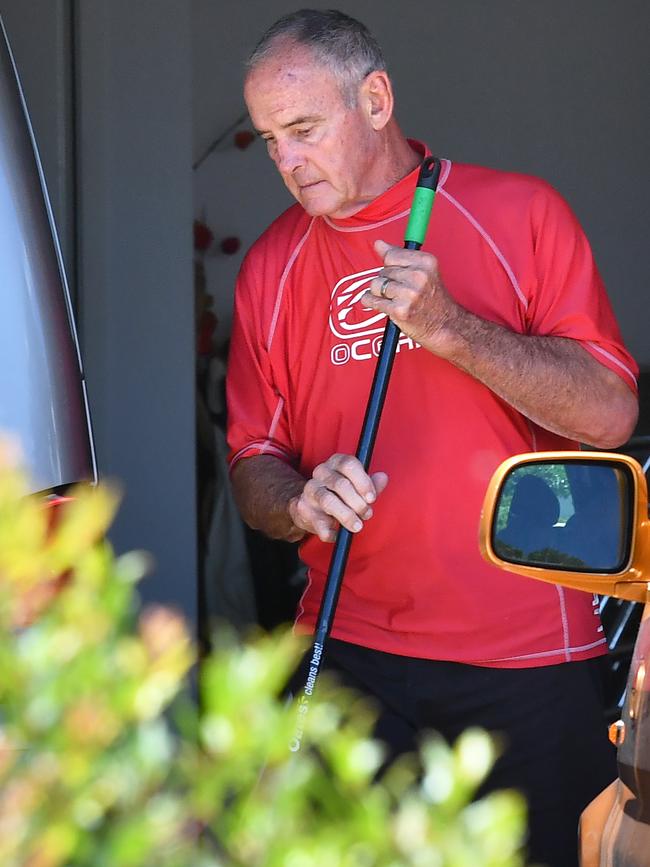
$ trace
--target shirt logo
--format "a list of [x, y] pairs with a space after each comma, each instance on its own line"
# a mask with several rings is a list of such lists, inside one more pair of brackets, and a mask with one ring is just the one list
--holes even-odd
[[369, 287], [371, 281], [382, 269], [378, 267], [347, 276], [338, 281], [333, 290], [331, 299], [329, 320], [330, 328], [335, 336], [340, 339], [346, 339], [382, 333], [385, 328], [386, 315], [361, 306], [360, 300]]
[[[387, 318], [384, 314], [363, 306], [360, 301], [373, 279], [380, 271], [381, 267], [377, 267], [343, 277], [335, 285], [331, 295], [329, 315], [329, 326], [332, 333], [340, 341], [332, 347], [330, 355], [332, 364], [339, 366], [349, 362], [369, 360], [379, 355]], [[405, 335], [401, 335], [398, 342], [397, 350], [418, 348], [420, 346]]]

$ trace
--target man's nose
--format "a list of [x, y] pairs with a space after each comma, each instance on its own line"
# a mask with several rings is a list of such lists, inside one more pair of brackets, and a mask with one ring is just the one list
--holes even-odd
[[291, 174], [304, 163], [298, 147], [293, 142], [278, 142], [276, 152], [276, 163], [278, 170], [284, 174]]

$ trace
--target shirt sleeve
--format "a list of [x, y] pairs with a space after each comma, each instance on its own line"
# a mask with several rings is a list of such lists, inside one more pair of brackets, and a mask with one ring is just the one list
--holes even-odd
[[275, 384], [270, 357], [266, 347], [265, 314], [269, 304], [264, 305], [264, 293], [257, 288], [251, 266], [245, 261], [237, 281], [226, 387], [228, 406], [228, 437], [230, 470], [241, 459], [262, 454], [272, 455], [291, 464], [297, 463], [291, 448], [285, 401]]
[[534, 196], [531, 211], [531, 228], [535, 255], [536, 289], [527, 309], [528, 333], [561, 336], [577, 340], [596, 360], [619, 375], [633, 391], [637, 393], [638, 366], [625, 347], [609, 299], [595, 263], [589, 243], [577, 219], [568, 205], [552, 188], [546, 186]]

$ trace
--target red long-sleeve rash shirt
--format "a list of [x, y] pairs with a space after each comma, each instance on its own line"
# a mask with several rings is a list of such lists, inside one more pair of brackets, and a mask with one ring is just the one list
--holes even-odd
[[[374, 516], [354, 539], [332, 633], [337, 638], [396, 654], [505, 667], [524, 667], [586, 658], [605, 652], [605, 641], [592, 596], [500, 571], [482, 560], [476, 540], [480, 511], [489, 477], [504, 458], [525, 451], [574, 448], [577, 444], [537, 427], [475, 379], [401, 336], [371, 468], [388, 472], [390, 482], [374, 507]], [[238, 282], [228, 379], [230, 461], [267, 453], [292, 464], [305, 476], [334, 453], [355, 453], [386, 317], [363, 308], [358, 301], [382, 264], [372, 246], [377, 238], [401, 247], [417, 174], [416, 170], [350, 219], [311, 218], [296, 204], [272, 224], [247, 254]], [[566, 203], [546, 184], [534, 178], [445, 161], [424, 249], [436, 254], [446, 288], [459, 303], [477, 315], [521, 334], [554, 335], [573, 338], [636, 391], [637, 367], [625, 349], [584, 233]], [[309, 535], [299, 550], [310, 579], [297, 615], [298, 629], [313, 630], [332, 547]]]

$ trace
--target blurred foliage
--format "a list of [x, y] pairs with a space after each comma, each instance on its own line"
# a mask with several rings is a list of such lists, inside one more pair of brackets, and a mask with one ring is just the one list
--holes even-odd
[[[226, 637], [195, 673], [196, 654], [186, 623], [173, 611], [155, 607], [138, 614], [135, 586], [148, 565], [143, 554], [115, 557], [104, 537], [117, 505], [117, 496], [108, 488], [80, 489], [55, 513], [27, 494], [26, 480], [6, 456], [0, 455], [0, 863], [5, 867], [301, 867], [401, 867], [515, 867], [524, 863], [519, 850], [524, 831], [524, 805], [516, 793], [497, 793], [474, 803], [471, 798], [495, 759], [493, 743], [483, 732], [469, 731], [451, 748], [432, 735], [418, 756], [402, 759], [379, 776], [383, 750], [371, 737], [372, 715], [357, 697], [324, 684], [310, 710], [300, 753], [289, 752], [296, 712], [280, 698], [283, 687], [302, 649], [289, 633], [263, 637], [240, 644]], [[198, 679], [199, 701], [194, 700], [191, 684]]]

